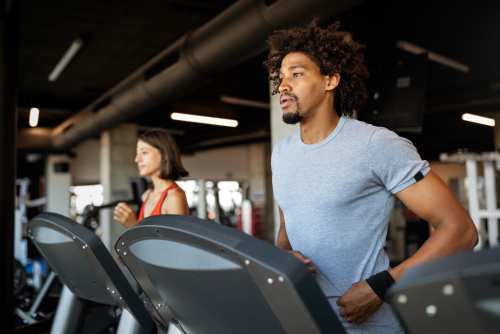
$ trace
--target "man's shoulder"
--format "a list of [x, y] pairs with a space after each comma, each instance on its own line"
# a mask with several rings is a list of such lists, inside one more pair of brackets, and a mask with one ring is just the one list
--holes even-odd
[[364, 145], [368, 143], [377, 131], [384, 128], [382, 128], [374, 125], [363, 121], [351, 118], [347, 118], [346, 121], [343, 132], [348, 136], [353, 136], [357, 139], [353, 142], [361, 143]]
[[387, 128], [380, 126], [378, 126], [355, 119], [348, 119], [348, 127], [352, 133], [356, 134], [357, 137], [364, 137], [370, 141], [368, 142], [379, 141], [383, 141], [387, 139], [400, 138], [404, 139], [397, 134], [393, 131]]

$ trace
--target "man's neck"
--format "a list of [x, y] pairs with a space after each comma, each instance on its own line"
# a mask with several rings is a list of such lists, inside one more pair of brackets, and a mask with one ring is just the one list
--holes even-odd
[[313, 144], [317, 143], [321, 141], [327, 137], [333, 132], [337, 125], [340, 119], [336, 112], [333, 108], [329, 108], [331, 109], [320, 112], [314, 113], [312, 117], [306, 118], [301, 121], [300, 126], [300, 131], [302, 142], [306, 144]]

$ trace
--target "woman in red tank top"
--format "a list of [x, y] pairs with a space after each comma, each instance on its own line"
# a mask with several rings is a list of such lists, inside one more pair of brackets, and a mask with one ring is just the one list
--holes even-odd
[[142, 195], [143, 202], [138, 217], [132, 208], [125, 203], [120, 203], [115, 207], [114, 214], [114, 219], [122, 225], [126, 227], [130, 227], [135, 225], [140, 222], [143, 218], [155, 215], [168, 214], [188, 215], [189, 213], [186, 196], [184, 192], [174, 181], [188, 175], [182, 164], [179, 151], [175, 142], [171, 136], [165, 130], [159, 129], [155, 129], [146, 131], [138, 137], [135, 161], [138, 165], [139, 175], [151, 178], [153, 186]]

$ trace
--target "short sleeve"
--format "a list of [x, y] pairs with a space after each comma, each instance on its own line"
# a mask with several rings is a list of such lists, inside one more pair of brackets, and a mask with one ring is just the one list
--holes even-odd
[[279, 151], [279, 143], [277, 143], [273, 148], [271, 156], [271, 171], [274, 171], [276, 167], [276, 163], [278, 159]]
[[368, 145], [370, 160], [370, 168], [375, 178], [390, 192], [395, 194], [418, 181], [420, 176], [423, 177], [430, 171], [429, 163], [421, 158], [412, 142], [405, 138], [400, 137], [396, 133], [384, 128], [376, 128], [372, 136]]

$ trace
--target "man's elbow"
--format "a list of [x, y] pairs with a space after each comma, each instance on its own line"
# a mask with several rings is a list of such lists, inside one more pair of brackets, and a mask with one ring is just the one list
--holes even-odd
[[478, 241], [478, 232], [475, 225], [470, 218], [465, 226], [465, 230], [463, 234], [463, 247], [466, 249], [471, 249], [475, 247], [477, 245]]

